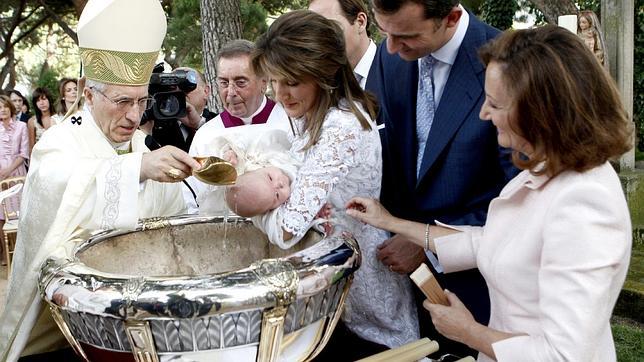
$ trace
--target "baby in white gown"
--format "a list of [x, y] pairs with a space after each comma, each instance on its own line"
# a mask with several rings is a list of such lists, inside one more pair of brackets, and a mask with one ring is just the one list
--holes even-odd
[[237, 215], [250, 217], [265, 213], [275, 208], [287, 200], [290, 195], [290, 185], [296, 174], [299, 162], [289, 155], [289, 151], [291, 144], [285, 131], [278, 129], [256, 129], [245, 127], [240, 127], [240, 131], [228, 133], [213, 140], [211, 146], [214, 154], [233, 163], [237, 171], [238, 177], [235, 185], [228, 187], [220, 187], [212, 186], [207, 194], [203, 195], [200, 210], [200, 214], [216, 214], [228, 208]]

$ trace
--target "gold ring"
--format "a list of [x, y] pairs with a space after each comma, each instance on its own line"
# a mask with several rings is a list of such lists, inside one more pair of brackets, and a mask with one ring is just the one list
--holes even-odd
[[170, 168], [166, 173], [168, 176], [174, 179], [178, 179], [181, 175], [181, 171], [178, 169], [174, 168]]

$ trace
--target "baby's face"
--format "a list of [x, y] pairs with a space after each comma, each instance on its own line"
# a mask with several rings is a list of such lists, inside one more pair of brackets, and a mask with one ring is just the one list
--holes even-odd
[[286, 201], [289, 197], [291, 192], [290, 185], [290, 178], [280, 169], [276, 167], [267, 167], [250, 172], [247, 172], [239, 177], [244, 181], [238, 186], [247, 187], [248, 191], [252, 193], [254, 200], [257, 204], [264, 205], [269, 210], [273, 210]]

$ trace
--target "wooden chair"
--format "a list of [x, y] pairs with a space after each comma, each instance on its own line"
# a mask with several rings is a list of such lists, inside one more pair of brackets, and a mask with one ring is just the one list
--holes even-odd
[[[25, 176], [20, 176], [16, 177], [13, 177], [0, 181], [0, 200], [5, 218], [5, 223], [3, 227], [4, 247], [7, 266], [7, 278], [8, 280], [11, 272], [11, 265], [13, 253], [14, 252], [18, 226], [19, 215], [18, 208], [20, 204], [20, 193], [25, 180]], [[8, 208], [9, 203], [16, 206], [12, 209]]]

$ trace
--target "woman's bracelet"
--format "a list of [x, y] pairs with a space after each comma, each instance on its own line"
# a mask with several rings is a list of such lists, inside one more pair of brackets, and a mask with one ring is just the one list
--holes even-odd
[[425, 231], [424, 248], [426, 250], [430, 250], [429, 247], [429, 232], [430, 224], [426, 224]]

